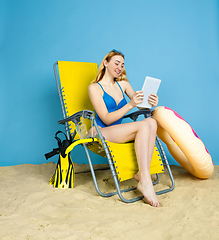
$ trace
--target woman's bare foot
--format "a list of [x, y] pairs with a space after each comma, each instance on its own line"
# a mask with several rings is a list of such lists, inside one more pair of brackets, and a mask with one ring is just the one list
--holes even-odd
[[137, 189], [141, 192], [149, 204], [154, 207], [160, 207], [160, 204], [158, 200], [152, 184], [153, 183], [142, 184], [140, 180], [137, 186]]
[[137, 182], [141, 181], [140, 180], [139, 172], [137, 172], [134, 177]]

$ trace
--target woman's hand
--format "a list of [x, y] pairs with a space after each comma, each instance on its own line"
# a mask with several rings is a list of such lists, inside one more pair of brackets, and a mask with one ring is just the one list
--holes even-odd
[[151, 94], [148, 99], [148, 102], [153, 106], [151, 107], [156, 107], [158, 104], [158, 96], [155, 94]]
[[136, 91], [133, 95], [131, 99], [130, 104], [132, 107], [133, 108], [137, 106], [139, 104], [143, 102], [143, 96], [144, 98], [143, 91]]

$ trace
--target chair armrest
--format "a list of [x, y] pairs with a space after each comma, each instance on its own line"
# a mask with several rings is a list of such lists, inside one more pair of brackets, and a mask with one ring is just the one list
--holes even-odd
[[153, 111], [155, 110], [151, 109], [141, 109], [141, 110], [134, 112], [124, 116], [124, 118], [130, 118], [134, 121], [136, 121], [139, 115], [144, 115], [145, 118], [151, 117], [153, 115]]
[[89, 110], [83, 110], [85, 111], [80, 111], [76, 113], [65, 119], [59, 120], [58, 123], [61, 124], [65, 124], [67, 122], [71, 121], [76, 124], [79, 122], [80, 122], [80, 117], [84, 116], [82, 117], [86, 118], [91, 119], [91, 117], [93, 114], [93, 112]]

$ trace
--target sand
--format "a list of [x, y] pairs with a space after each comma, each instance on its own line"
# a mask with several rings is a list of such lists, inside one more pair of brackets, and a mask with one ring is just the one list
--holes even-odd
[[[35, 240], [48, 239], [67, 239], [65, 240], [84, 239], [102, 240], [109, 239], [118, 240], [153, 239], [164, 240], [175, 239], [184, 239], [188, 240], [193, 239], [219, 239], [219, 166], [215, 166], [215, 171], [212, 177], [206, 180], [197, 179], [189, 174], [181, 166], [171, 166], [172, 171], [175, 179], [175, 188], [172, 192], [157, 196], [162, 206], [161, 208], [154, 208], [142, 201], [129, 204], [124, 203], [116, 196], [109, 198], [104, 198], [98, 195], [95, 189], [90, 173], [80, 174], [76, 174], [75, 185], [74, 189], [57, 189], [48, 183], [49, 179], [53, 174], [55, 169], [55, 164], [51, 163], [39, 165], [27, 164], [9, 167], [0, 167], [0, 240], [17, 239], [31, 239]], [[103, 192], [113, 189], [113, 182], [110, 178], [109, 170], [105, 171], [97, 172], [98, 181]], [[160, 185], [155, 188], [168, 186], [169, 182], [163, 173], [160, 180]], [[136, 185], [136, 181], [132, 179], [122, 184], [126, 186]], [[76, 165], [76, 172], [88, 167], [86, 165]], [[137, 191], [132, 193], [128, 193], [124, 196], [133, 197], [139, 193]]]

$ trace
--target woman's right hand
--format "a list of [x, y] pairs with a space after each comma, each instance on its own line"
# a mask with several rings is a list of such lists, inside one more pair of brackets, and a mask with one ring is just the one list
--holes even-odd
[[139, 104], [143, 102], [143, 96], [144, 98], [143, 91], [136, 91], [133, 95], [131, 99], [130, 104], [132, 107], [133, 108], [137, 106]]

